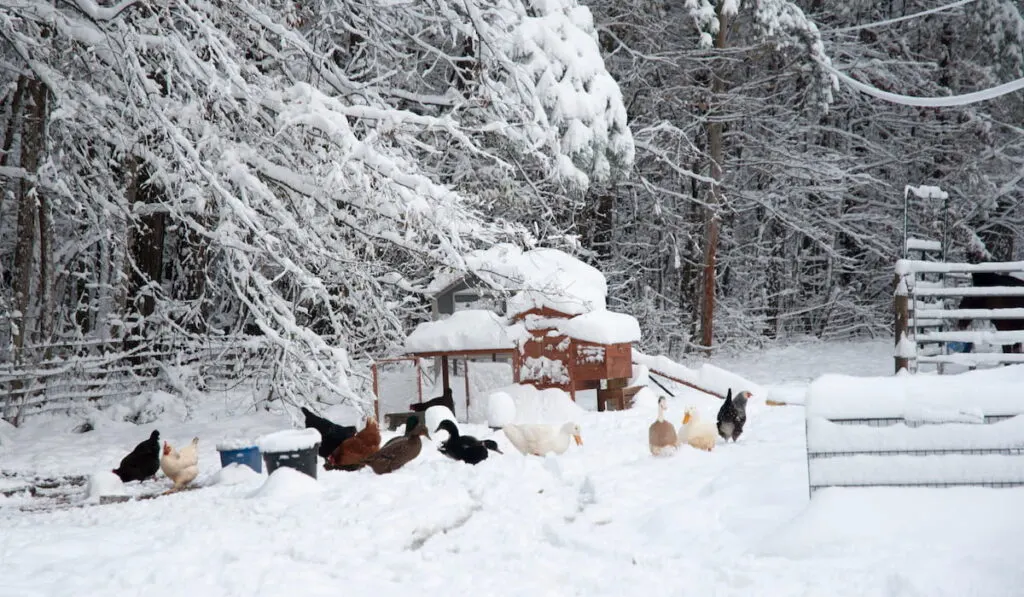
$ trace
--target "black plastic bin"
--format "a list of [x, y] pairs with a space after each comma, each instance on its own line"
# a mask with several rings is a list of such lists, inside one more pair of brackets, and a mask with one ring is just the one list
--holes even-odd
[[299, 450], [294, 450], [279, 452], [263, 452], [262, 456], [269, 476], [279, 467], [286, 467], [294, 469], [306, 474], [316, 479], [318, 467], [318, 449], [321, 444], [317, 443], [311, 447]]

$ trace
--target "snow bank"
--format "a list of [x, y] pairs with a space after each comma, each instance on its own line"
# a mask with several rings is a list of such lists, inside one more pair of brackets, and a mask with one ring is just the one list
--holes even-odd
[[556, 388], [540, 390], [528, 384], [513, 384], [495, 390], [509, 396], [514, 403], [515, 415], [514, 424], [526, 424], [537, 423], [560, 424], [570, 420], [574, 420], [586, 412], [576, 404], [566, 392]]
[[110, 471], [98, 471], [89, 477], [87, 489], [87, 501], [92, 502], [97, 501], [104, 496], [121, 496], [128, 495], [124, 484], [118, 476]]
[[311, 448], [322, 440], [320, 432], [313, 428], [304, 429], [288, 429], [268, 434], [259, 438], [258, 443], [261, 453], [281, 453]]
[[496, 391], [487, 395], [485, 399], [487, 406], [487, 424], [491, 427], [503, 427], [514, 422], [516, 418], [516, 406], [514, 400], [508, 393], [501, 391]]
[[303, 473], [288, 467], [280, 467], [267, 477], [266, 481], [248, 497], [255, 498], [269, 498], [276, 499], [301, 497], [321, 492], [322, 489], [317, 480]]
[[920, 451], [961, 450], [983, 450], [1024, 449], [1024, 415], [990, 424], [962, 423], [952, 423], [911, 427], [901, 424], [879, 427], [864, 425], [838, 424], [816, 416], [807, 419], [807, 444], [809, 453]]
[[516, 347], [518, 341], [526, 335], [525, 329], [520, 323], [508, 325], [506, 321], [489, 310], [461, 310], [442, 320], [420, 323], [406, 339], [404, 347], [406, 352], [421, 352], [498, 349], [511, 349]]
[[807, 391], [806, 412], [807, 418], [820, 417], [831, 419], [886, 418], [905, 418], [908, 414], [912, 418], [920, 413], [922, 408], [946, 413], [950, 416], [960, 417], [965, 412], [979, 412], [988, 416], [1010, 416], [1024, 413], [1024, 401], [1020, 397], [1020, 388], [1024, 386], [1024, 366], [1015, 365], [993, 369], [973, 371], [957, 375], [930, 376], [924, 375], [885, 377], [857, 377], [845, 375], [826, 374], [813, 381]]
[[641, 339], [641, 331], [638, 321], [630, 315], [601, 309], [582, 314], [567, 320], [561, 320], [558, 325], [559, 331], [572, 338], [589, 342], [605, 344], [637, 342]]
[[[217, 485], [224, 485], [228, 486], [242, 484], [263, 476], [248, 466], [238, 463], [229, 463], [229, 465], [218, 470], [214, 477], [213, 483]], [[283, 470], [283, 467], [274, 472]]]
[[507, 303], [508, 314], [517, 314], [536, 307], [546, 307], [572, 315], [605, 308], [605, 299], [607, 292], [607, 282], [604, 275], [597, 269], [562, 251], [550, 248], [540, 248], [524, 252], [517, 246], [503, 242], [484, 250], [473, 251], [464, 258], [469, 270], [494, 287], [515, 293]]

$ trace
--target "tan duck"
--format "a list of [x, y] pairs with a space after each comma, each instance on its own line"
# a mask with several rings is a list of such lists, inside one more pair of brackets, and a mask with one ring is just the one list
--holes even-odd
[[658, 402], [658, 413], [657, 420], [649, 426], [649, 445], [651, 453], [656, 456], [663, 455], [668, 455], [674, 452], [676, 448], [678, 439], [676, 430], [672, 424], [665, 420], [665, 413], [667, 409], [666, 397], [660, 396]]
[[427, 435], [427, 429], [416, 416], [410, 416], [407, 420], [404, 436], [390, 440], [376, 452], [355, 464], [343, 467], [347, 470], [356, 470], [368, 465], [378, 475], [394, 472], [417, 457], [421, 453], [422, 443], [421, 436]]

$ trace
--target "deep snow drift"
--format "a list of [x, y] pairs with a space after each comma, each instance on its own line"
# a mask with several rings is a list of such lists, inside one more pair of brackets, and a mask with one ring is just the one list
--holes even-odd
[[[34, 512], [21, 509], [41, 501], [15, 489], [29, 477], [0, 477], [0, 521], [0, 594], [24, 597], [51, 595], [169, 595], [278, 596], [358, 594], [589, 595], [790, 595], [918, 597], [981, 595], [992, 597], [1019, 595], [1024, 573], [1017, 564], [1024, 557], [1022, 489], [899, 489], [823, 490], [808, 501], [802, 406], [767, 407], [762, 399], [750, 402], [748, 428], [738, 444], [720, 444], [709, 454], [685, 447], [669, 458], [651, 458], [646, 445], [647, 428], [656, 415], [655, 392], [645, 392], [635, 409], [622, 413], [578, 413], [585, 444], [555, 458], [523, 457], [484, 425], [460, 425], [465, 433], [496, 439], [505, 451], [474, 467], [445, 459], [426, 438], [421, 456], [393, 475], [320, 471], [318, 481], [284, 469], [270, 478], [234, 466], [222, 472], [214, 446], [223, 438], [260, 436], [292, 425], [286, 414], [245, 411], [245, 396], [213, 394], [184, 421], [174, 411], [143, 426], [113, 421], [94, 414], [95, 431], [71, 433], [82, 419], [56, 418], [32, 420], [21, 429], [3, 431], [7, 440], [0, 448], [0, 471], [47, 476], [88, 475], [109, 469], [155, 427], [172, 443], [200, 436], [200, 489], [119, 504], [82, 506], [86, 485], [63, 507]], [[887, 375], [892, 367], [890, 341], [835, 344], [820, 343], [723, 358], [715, 363], [758, 382], [769, 392], [795, 396], [820, 372]], [[713, 421], [719, 400], [674, 386], [668, 417], [678, 426], [685, 404], [697, 404], [703, 417]], [[130, 496], [159, 492], [171, 484], [164, 478], [125, 487]]]

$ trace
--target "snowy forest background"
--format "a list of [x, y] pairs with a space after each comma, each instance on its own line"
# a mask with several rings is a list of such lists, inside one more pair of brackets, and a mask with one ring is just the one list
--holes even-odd
[[[1024, 76], [1024, 20], [1020, 0], [975, 0], [945, 11], [888, 25], [857, 27], [942, 6], [948, 0], [747, 1], [549, 0], [363, 0], [154, 2], [143, 0], [11, 0], [0, 5], [0, 349], [7, 388], [27, 398], [48, 376], [77, 372], [64, 398], [91, 396], [117, 378], [161, 377], [183, 391], [199, 388], [217, 367], [267, 375], [280, 398], [340, 400], [359, 393], [368, 359], [392, 352], [412, 326], [429, 316], [425, 288], [437, 268], [461, 268], [461, 254], [497, 241], [555, 246], [579, 255], [609, 275], [609, 307], [637, 316], [644, 330], [643, 350], [677, 356], [702, 344], [704, 290], [713, 288], [715, 346], [746, 345], [806, 333], [823, 338], [889, 332], [894, 260], [901, 255], [904, 186], [935, 184], [950, 194], [948, 203], [912, 198], [909, 227], [916, 236], [940, 239], [945, 220], [954, 260], [982, 246], [994, 260], [1024, 256], [1024, 93], [956, 108], [914, 108], [883, 102], [836, 83], [829, 64], [878, 89], [930, 98], [977, 91]], [[717, 249], [713, 279], [703, 266]], [[29, 379], [22, 373], [43, 368], [50, 373]]]

